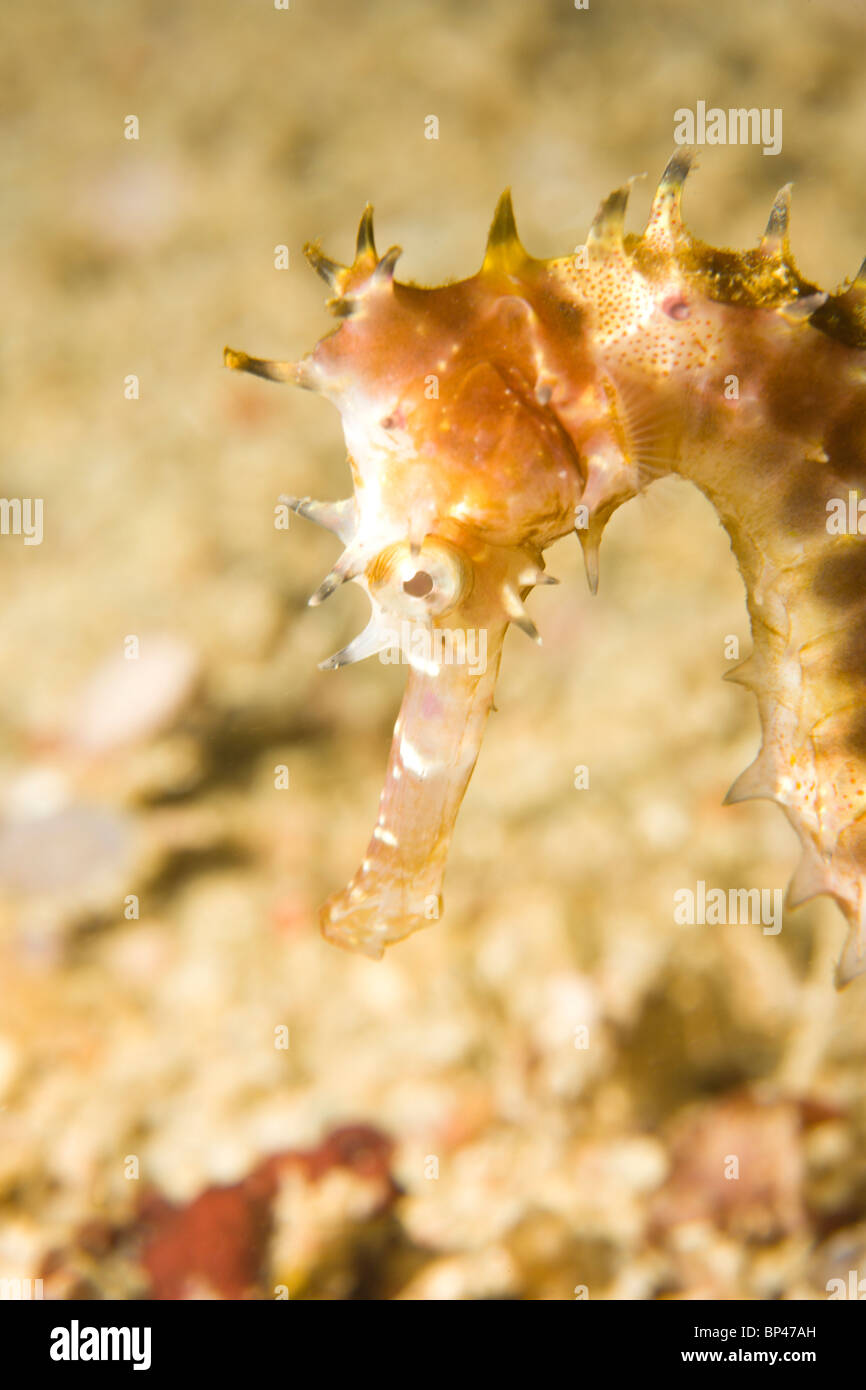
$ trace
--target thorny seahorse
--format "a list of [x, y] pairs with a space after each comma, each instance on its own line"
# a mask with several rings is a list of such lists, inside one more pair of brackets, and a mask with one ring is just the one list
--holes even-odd
[[[664, 474], [694, 481], [717, 508], [745, 582], [754, 650], [730, 676], [757, 696], [763, 732], [761, 753], [731, 787], [728, 802], [767, 797], [783, 807], [803, 847], [786, 899], [791, 908], [823, 892], [835, 899], [850, 924], [837, 979], [844, 984], [866, 968], [866, 535], [833, 523], [841, 505], [858, 516], [866, 493], [866, 261], [854, 281], [832, 296], [801, 278], [788, 247], [790, 184], [779, 192], [758, 248], [742, 253], [712, 248], [691, 236], [681, 218], [681, 196], [693, 154], [679, 149], [664, 171], [642, 235], [623, 233], [630, 182], [603, 200], [584, 245], [563, 259], [535, 260], [519, 241], [508, 191], [497, 205], [482, 266], [466, 280], [430, 289], [395, 280], [398, 246], [377, 255], [369, 206], [361, 219], [354, 262], [343, 267], [309, 244], [306, 257], [334, 292], [329, 304], [341, 324], [296, 364], [265, 361], [226, 348], [228, 366], [322, 393], [341, 411], [355, 495], [337, 503], [287, 498], [295, 511], [337, 533], [346, 548], [310, 602], [319, 604], [344, 581], [355, 580], [369, 596], [373, 615], [363, 633], [322, 665], [337, 668], [402, 641], [409, 671], [373, 837], [357, 874], [320, 909], [326, 938], [373, 957], [437, 916], [451, 830], [477, 757], [509, 623], [539, 638], [523, 602], [534, 585], [550, 583], [541, 554], [553, 542], [576, 529], [592, 591], [597, 587], [599, 540], [613, 511]], [[466, 633], [487, 633], [487, 667], [463, 660]]]

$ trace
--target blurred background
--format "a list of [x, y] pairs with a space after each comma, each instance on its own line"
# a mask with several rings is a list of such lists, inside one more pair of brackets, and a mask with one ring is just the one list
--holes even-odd
[[[834, 289], [866, 252], [864, 14], [859, 0], [696, 6], [685, 0], [571, 1], [293, 0], [285, 11], [266, 0], [53, 1], [5, 8], [0, 59], [2, 495], [44, 500], [43, 543], [0, 539], [0, 1280], [41, 1279], [44, 1297], [385, 1299], [826, 1298], [828, 1280], [866, 1274], [866, 983], [831, 986], [845, 925], [824, 900], [788, 915], [777, 938], [753, 926], [675, 927], [673, 892], [693, 885], [784, 888], [798, 856], [792, 831], [769, 803], [722, 808], [724, 791], [759, 746], [754, 700], [722, 679], [730, 635], [749, 651], [744, 595], [724, 534], [699, 494], [667, 482], [616, 515], [602, 546], [600, 596], [589, 599], [576, 541], [548, 553], [561, 586], [530, 599], [544, 647], [511, 632], [484, 749], [456, 829], [442, 920], [371, 964], [321, 941], [314, 909], [356, 869], [373, 823], [404, 673], [374, 661], [333, 674], [315, 667], [366, 622], [364, 595], [343, 591], [321, 610], [304, 604], [336, 556], [334, 538], [295, 518], [288, 533], [273, 527], [278, 494], [344, 497], [350, 484], [337, 413], [322, 399], [223, 371], [222, 345], [294, 359], [331, 328], [322, 285], [302, 260], [306, 239], [347, 260], [365, 201], [374, 202], [379, 246], [403, 245], [399, 276], [431, 284], [476, 270], [497, 195], [511, 184], [522, 238], [534, 255], [563, 255], [581, 240], [601, 197], [638, 172], [628, 226], [638, 230], [673, 144], [674, 110], [697, 104], [783, 108], [784, 140], [777, 158], [752, 147], [706, 149], [685, 197], [692, 230], [719, 245], [754, 245], [779, 185], [795, 180], [793, 247], [804, 275]], [[590, 789], [573, 787], [578, 764], [590, 766]]]

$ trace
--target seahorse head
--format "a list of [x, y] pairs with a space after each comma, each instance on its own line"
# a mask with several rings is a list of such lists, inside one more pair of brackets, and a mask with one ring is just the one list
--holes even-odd
[[[522, 601], [527, 590], [544, 579], [541, 553], [553, 540], [574, 530], [579, 507], [597, 514], [601, 497], [585, 498], [588, 476], [603, 461], [612, 477], [628, 471], [612, 396], [591, 352], [592, 298], [584, 309], [562, 281], [556, 264], [535, 260], [523, 249], [516, 231], [509, 194], [498, 203], [481, 269], [466, 281], [426, 290], [395, 280], [396, 246], [379, 258], [374, 247], [371, 209], [362, 216], [353, 265], [340, 266], [309, 245], [306, 255], [334, 292], [329, 304], [341, 324], [297, 365], [265, 363], [228, 351], [229, 365], [296, 382], [329, 397], [340, 411], [355, 488], [354, 499], [333, 509], [298, 499], [296, 509], [338, 532], [347, 547], [312, 602], [319, 602], [345, 580], [355, 580], [368, 592], [374, 612], [370, 627], [337, 663], [373, 653], [392, 638], [393, 620], [454, 625], [467, 621], [512, 622], [537, 635]], [[593, 540], [589, 524], [583, 527], [588, 545]]]

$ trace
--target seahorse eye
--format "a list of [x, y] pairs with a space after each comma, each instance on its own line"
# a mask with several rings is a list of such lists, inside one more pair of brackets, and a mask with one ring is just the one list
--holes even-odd
[[434, 587], [434, 582], [430, 574], [420, 569], [411, 579], [404, 581], [403, 586], [404, 592], [415, 597], [426, 597]]
[[401, 617], [418, 618], [444, 615], [456, 606], [469, 591], [472, 581], [471, 565], [456, 548], [437, 536], [425, 539], [419, 553], [413, 554], [408, 544], [401, 542], [386, 548], [378, 554], [368, 567], [367, 580], [371, 592], [386, 610]]

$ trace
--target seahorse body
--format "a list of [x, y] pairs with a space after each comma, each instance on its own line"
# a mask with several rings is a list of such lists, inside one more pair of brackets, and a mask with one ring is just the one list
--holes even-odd
[[[860, 695], [866, 672], [866, 537], [833, 523], [843, 498], [854, 516], [866, 487], [866, 262], [851, 285], [831, 297], [801, 278], [788, 249], [789, 186], [779, 192], [759, 247], [744, 253], [715, 249], [692, 238], [681, 220], [681, 196], [692, 155], [678, 150], [665, 170], [642, 235], [623, 235], [629, 184], [603, 201], [582, 249], [550, 262], [531, 258], [519, 241], [507, 192], [497, 207], [481, 269], [463, 282], [426, 290], [393, 278], [399, 247], [377, 256], [369, 207], [362, 218], [353, 265], [341, 266], [310, 245], [306, 256], [335, 292], [329, 304], [342, 323], [297, 364], [266, 362], [226, 349], [227, 365], [315, 390], [333, 400], [342, 415], [355, 495], [339, 504], [289, 499], [295, 510], [339, 534], [346, 548], [311, 602], [317, 603], [350, 578], [368, 592], [373, 616], [362, 634], [323, 666], [339, 666], [400, 643], [411, 666], [373, 836], [357, 875], [321, 909], [322, 929], [330, 941], [375, 956], [437, 915], [451, 830], [479, 750], [508, 624], [539, 637], [523, 603], [533, 586], [548, 581], [541, 555], [553, 541], [576, 529], [594, 592], [600, 536], [614, 510], [665, 473], [690, 478], [715, 504], [744, 578], [755, 650], [732, 676], [757, 695], [763, 731], [761, 754], [729, 790], [729, 802], [764, 796], [781, 804], [801, 839], [802, 856], [788, 892], [789, 907], [825, 892], [837, 901], [850, 925], [837, 979], [843, 984], [866, 968], [866, 712]], [[465, 660], [467, 635], [486, 634], [487, 667]]]

